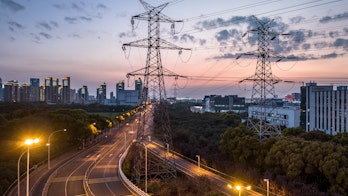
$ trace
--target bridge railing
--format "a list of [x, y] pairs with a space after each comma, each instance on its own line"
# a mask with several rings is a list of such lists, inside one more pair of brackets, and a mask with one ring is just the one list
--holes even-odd
[[121, 179], [123, 183], [138, 195], [141, 196], [149, 196], [149, 195], [134, 184], [126, 177], [122, 170], [122, 166], [125, 158], [128, 153], [129, 149], [131, 145], [129, 145], [125, 152], [124, 152], [119, 160], [119, 172], [118, 172]]

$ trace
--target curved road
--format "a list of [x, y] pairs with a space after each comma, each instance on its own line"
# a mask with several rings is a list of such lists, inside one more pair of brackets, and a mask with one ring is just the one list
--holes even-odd
[[[113, 128], [105, 136], [100, 139], [101, 141], [87, 149], [76, 154], [66, 161], [61, 163], [49, 172], [50, 176], [43, 177], [43, 179], [31, 191], [31, 195], [56, 196], [56, 195], [67, 196], [90, 195], [107, 195], [122, 196], [133, 195], [131, 191], [126, 188], [118, 177], [118, 161], [125, 147], [129, 145], [135, 136], [135, 134], [130, 134], [130, 126], [121, 126], [119, 129]], [[128, 122], [131, 125], [136, 122]]]
[[[116, 141], [112, 141], [113, 145], [108, 149], [107, 149], [103, 156], [100, 157], [93, 166], [88, 176], [88, 184], [91, 192], [95, 195], [111, 195], [115, 196], [124, 195], [131, 195], [130, 191], [124, 186], [120, 179], [118, 174], [119, 160], [121, 153], [124, 152], [125, 140], [124, 132], [123, 134], [117, 134], [115, 140]], [[133, 140], [134, 135], [127, 135], [132, 137], [126, 138], [127, 142]]]

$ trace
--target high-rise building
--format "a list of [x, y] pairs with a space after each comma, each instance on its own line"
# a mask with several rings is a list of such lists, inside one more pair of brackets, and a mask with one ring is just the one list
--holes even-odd
[[40, 100], [40, 79], [38, 78], [30, 78], [30, 101], [33, 102], [39, 102]]
[[78, 96], [77, 94], [78, 99], [77, 102], [81, 104], [88, 104], [89, 102], [89, 98], [88, 87], [84, 85], [83, 87], [78, 90]]
[[5, 83], [4, 88], [3, 94], [4, 96], [4, 101], [7, 102], [19, 102], [19, 85], [18, 81], [14, 80], [13, 80]]
[[66, 77], [62, 79], [62, 83], [61, 96], [61, 103], [65, 104], [69, 104], [71, 103], [70, 92], [70, 77]]
[[32, 101], [30, 99], [30, 84], [26, 83], [22, 84], [19, 90], [20, 92], [20, 102], [28, 102]]
[[105, 82], [98, 88], [97, 89], [97, 102], [101, 104], [103, 104], [106, 98], [106, 84]]
[[348, 91], [346, 86], [340, 86], [336, 88], [338, 89], [334, 91], [333, 86], [319, 86], [315, 83], [307, 83], [306, 86], [301, 87], [301, 126], [307, 131], [311, 131], [316, 130], [323, 131], [331, 135], [336, 135], [337, 133], [348, 132], [348, 108], [347, 104], [348, 100]]
[[77, 99], [77, 94], [75, 89], [70, 89], [70, 103], [75, 103]]
[[54, 80], [52, 77], [49, 77], [45, 79], [45, 102], [49, 104], [57, 104], [59, 99], [59, 79], [55, 78]]
[[2, 80], [0, 77], [0, 101], [3, 101], [3, 87]]
[[140, 78], [137, 80], [135, 80], [135, 90], [125, 90], [125, 88], [124, 81], [120, 81], [120, 82], [116, 84], [116, 88], [117, 104], [120, 105], [128, 105], [135, 106], [139, 105], [141, 100], [142, 86], [142, 82]]

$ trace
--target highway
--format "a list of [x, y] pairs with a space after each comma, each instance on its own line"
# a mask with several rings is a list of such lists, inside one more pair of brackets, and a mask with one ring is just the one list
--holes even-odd
[[[97, 159], [95, 163], [92, 167], [88, 175], [86, 175], [88, 178], [88, 185], [91, 193], [95, 195], [111, 195], [115, 196], [122, 195], [131, 195], [131, 193], [123, 184], [120, 179], [118, 175], [119, 159], [122, 152], [124, 152], [124, 146], [125, 141], [124, 132], [121, 134], [116, 134], [116, 138], [112, 141], [112, 144], [109, 149], [105, 149], [105, 153]], [[127, 144], [134, 139], [134, 136], [128, 134], [129, 138], [126, 138]]]
[[[122, 196], [133, 195], [132, 192], [125, 187], [119, 178], [118, 173], [118, 161], [125, 147], [131, 143], [135, 136], [135, 134], [129, 134], [129, 126], [124, 125], [119, 128], [114, 128], [101, 137], [100, 141], [87, 149], [83, 150], [73, 156], [65, 162], [59, 164], [48, 178], [42, 191], [42, 186], [38, 186], [31, 191], [31, 195], [53, 196], [60, 195], [64, 196], [93, 195], [107, 195]], [[134, 123], [130, 120], [129, 124]]]
[[[232, 189], [228, 187], [228, 184], [233, 185], [239, 184], [242, 188], [248, 186], [247, 184], [243, 184], [239, 181], [232, 181], [222, 177], [208, 170], [201, 167], [203, 165], [198, 166], [198, 163], [193, 163], [184, 158], [175, 152], [169, 151], [165, 148], [166, 147], [158, 142], [151, 141], [153, 142], [145, 141], [147, 142], [143, 142], [146, 146], [149, 152], [154, 155], [163, 160], [166, 156], [172, 158], [177, 169], [182, 172], [186, 175], [191, 177], [194, 179], [203, 176], [207, 177], [212, 183], [216, 185], [218, 191], [226, 195], [238, 195], [239, 192], [232, 188]], [[256, 196], [261, 196], [263, 195], [253, 190], [248, 190], [245, 188], [244, 190], [240, 190], [244, 193], [241, 195]]]

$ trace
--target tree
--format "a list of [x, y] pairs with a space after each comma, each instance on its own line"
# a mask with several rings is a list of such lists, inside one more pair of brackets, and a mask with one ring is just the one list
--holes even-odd
[[259, 143], [256, 135], [251, 131], [246, 129], [245, 126], [242, 125], [235, 128], [228, 128], [221, 136], [220, 150], [224, 153], [225, 153], [230, 156], [231, 161], [253, 165], [255, 164], [255, 156], [257, 156], [257, 150], [259, 146]]
[[306, 132], [300, 127], [294, 127], [292, 128], [287, 128], [283, 129], [282, 134], [283, 137], [292, 136], [300, 136], [301, 134], [305, 134]]
[[272, 147], [267, 155], [265, 159], [265, 163], [267, 168], [274, 171], [279, 174], [283, 174], [287, 175], [291, 180], [299, 176], [302, 172], [304, 168], [305, 163], [303, 162], [302, 149], [307, 143], [302, 139], [294, 138], [285, 138], [285, 137], [278, 140]]

